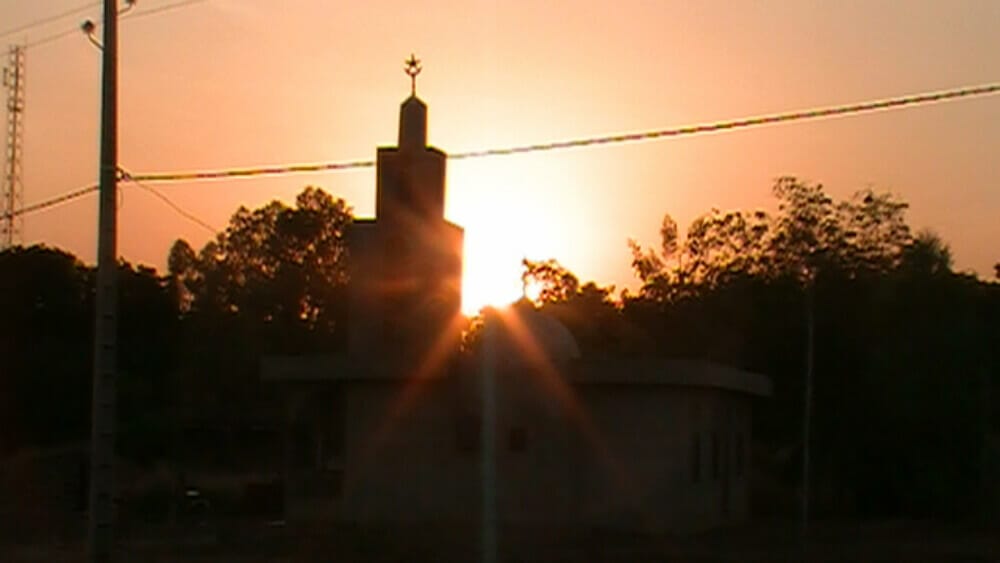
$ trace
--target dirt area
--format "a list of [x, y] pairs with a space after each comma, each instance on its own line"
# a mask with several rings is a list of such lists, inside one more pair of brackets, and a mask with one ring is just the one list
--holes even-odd
[[[504, 539], [500, 562], [553, 561], [624, 562], [640, 561], [739, 562], [811, 561], [818, 562], [849, 561], [882, 562], [1000, 562], [1000, 528], [996, 525], [964, 525], [911, 522], [828, 522], [814, 525], [804, 537], [797, 526], [789, 523], [757, 523], [741, 527], [680, 537], [595, 533], [557, 541], [541, 536]], [[447, 546], [424, 537], [404, 537], [342, 529], [301, 530], [259, 525], [242, 525], [223, 529], [182, 532], [149, 529], [122, 543], [120, 561], [166, 562], [300, 563], [339, 561], [419, 562], [424, 561], [477, 561], [475, 539], [450, 538]], [[83, 562], [81, 541], [71, 541], [60, 546], [23, 545], [0, 547], [0, 560], [13, 563]]]

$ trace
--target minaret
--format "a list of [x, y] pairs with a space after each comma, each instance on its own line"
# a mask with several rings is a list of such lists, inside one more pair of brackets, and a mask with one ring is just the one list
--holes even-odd
[[401, 105], [399, 127], [398, 146], [401, 151], [418, 151], [426, 148], [427, 132], [427, 106], [413, 94]]
[[398, 145], [401, 150], [411, 151], [426, 148], [427, 107], [416, 95], [416, 79], [422, 70], [419, 60], [412, 53], [410, 58], [405, 63], [405, 71], [411, 80], [411, 95], [401, 106]]
[[406, 72], [411, 78], [411, 95], [401, 104], [399, 124], [398, 147], [383, 147], [378, 149], [377, 160], [377, 192], [376, 213], [377, 219], [385, 221], [404, 231], [420, 230], [427, 219], [444, 220], [446, 154], [427, 145], [427, 106], [415, 94], [415, 80], [421, 69], [419, 62], [412, 56], [407, 62]]
[[351, 350], [354, 355], [382, 359], [421, 355], [443, 337], [458, 342], [458, 334], [452, 321], [460, 314], [463, 230], [444, 218], [446, 157], [445, 152], [427, 145], [427, 106], [416, 96], [416, 77], [421, 70], [419, 61], [411, 55], [404, 68], [411, 79], [411, 95], [400, 105], [398, 147], [378, 147], [376, 170], [376, 216], [374, 220], [356, 220], [350, 236], [351, 283]]

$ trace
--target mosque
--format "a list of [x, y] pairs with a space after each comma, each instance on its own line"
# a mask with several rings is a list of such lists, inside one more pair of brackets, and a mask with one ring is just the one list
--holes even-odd
[[400, 108], [398, 146], [377, 149], [376, 217], [356, 220], [350, 233], [350, 332], [347, 352], [341, 355], [264, 358], [261, 377], [283, 398], [285, 419], [282, 473], [287, 521], [337, 522], [360, 526], [457, 530], [493, 521], [499, 528], [606, 529], [683, 532], [726, 525], [748, 518], [752, 402], [771, 393], [771, 383], [765, 376], [707, 362], [646, 357], [598, 357], [580, 349], [570, 332], [555, 319], [525, 306], [488, 315], [482, 347], [462, 351], [461, 285], [464, 229], [444, 219], [446, 153], [427, 144], [427, 107], [413, 90]]

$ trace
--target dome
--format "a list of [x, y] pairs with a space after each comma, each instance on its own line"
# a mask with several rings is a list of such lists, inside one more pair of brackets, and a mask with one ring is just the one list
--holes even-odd
[[551, 315], [540, 311], [529, 305], [516, 305], [498, 311], [500, 320], [498, 334], [497, 357], [505, 362], [530, 361], [533, 349], [542, 352], [548, 360], [557, 366], [563, 366], [580, 357], [580, 350], [575, 338], [562, 322]]

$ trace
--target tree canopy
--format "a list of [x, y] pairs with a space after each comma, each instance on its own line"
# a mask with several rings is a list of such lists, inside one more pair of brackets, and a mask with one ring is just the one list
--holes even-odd
[[[800, 452], [807, 316], [815, 319], [815, 396], [813, 443], [817, 507], [874, 514], [937, 515], [970, 514], [998, 491], [989, 479], [990, 439], [1000, 433], [1000, 348], [1000, 284], [954, 272], [948, 244], [931, 231], [913, 232], [905, 219], [906, 204], [890, 194], [864, 190], [841, 202], [828, 195], [822, 186], [782, 177], [772, 186], [778, 211], [714, 209], [695, 219], [684, 232], [665, 214], [655, 250], [628, 242], [639, 289], [614, 297], [615, 288], [583, 280], [554, 259], [523, 262], [524, 306], [538, 307], [558, 318], [576, 338], [583, 355], [643, 354], [712, 360], [769, 375], [775, 394], [754, 408], [754, 432], [765, 474], [793, 486]], [[120, 263], [120, 409], [122, 453], [137, 459], [189, 456], [239, 463], [261, 440], [245, 438], [241, 431], [275, 421], [275, 395], [259, 385], [259, 358], [271, 354], [328, 354], [343, 351], [346, 339], [349, 206], [316, 188], [305, 188], [291, 206], [275, 201], [254, 209], [238, 208], [224, 231], [198, 250], [180, 239], [170, 249], [166, 276], [142, 266]], [[0, 452], [86, 439], [92, 362], [94, 270], [66, 252], [40, 246], [0, 251], [0, 356]]]
[[[597, 346], [581, 346], [585, 355], [615, 342], [611, 334], [638, 336], [617, 341], [617, 349], [714, 360], [769, 375], [774, 383], [775, 396], [754, 411], [756, 436], [775, 450], [792, 452], [782, 466], [793, 483], [800, 452], [807, 316], [815, 318], [814, 456], [821, 508], [843, 507], [849, 497], [857, 510], [873, 514], [955, 514], [981, 504], [988, 457], [991, 412], [998, 412], [998, 356], [993, 342], [1000, 341], [996, 286], [953, 271], [948, 245], [928, 230], [914, 235], [905, 218], [906, 204], [891, 194], [864, 190], [841, 202], [829, 196], [822, 187], [789, 177], [777, 180], [772, 190], [779, 203], [775, 215], [759, 210], [713, 210], [695, 219], [682, 236], [669, 214], [661, 222], [659, 249], [646, 249], [629, 240], [633, 269], [641, 285], [637, 293], [624, 292], [615, 314], [599, 322]], [[574, 303], [584, 286], [573, 273], [551, 261], [525, 263], [525, 279], [540, 285], [539, 305], [566, 320], [574, 334], [586, 334], [587, 323], [572, 325], [574, 316], [594, 320], [601, 317]]]

